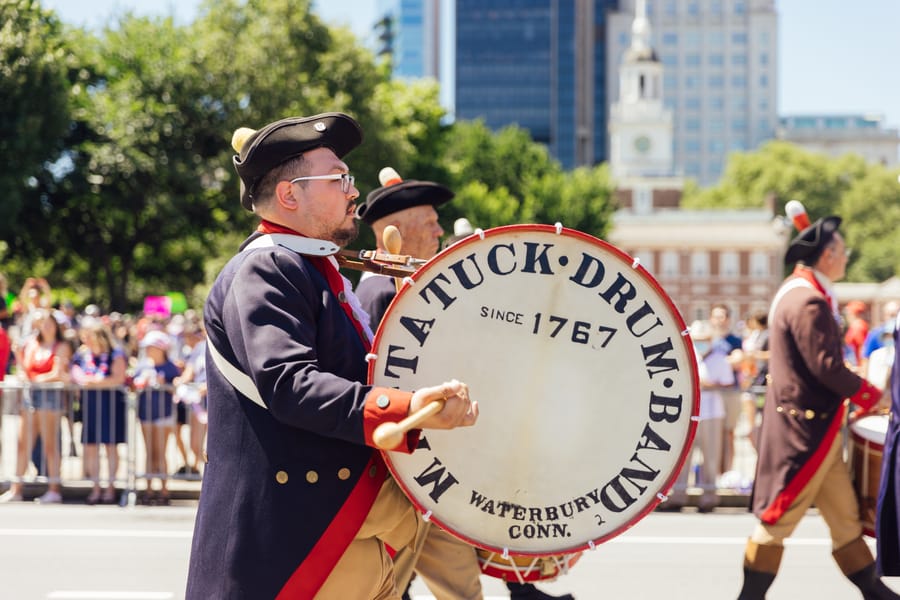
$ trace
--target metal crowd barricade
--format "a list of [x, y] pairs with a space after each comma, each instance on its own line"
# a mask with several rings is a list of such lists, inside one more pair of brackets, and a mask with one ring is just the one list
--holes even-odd
[[[120, 491], [119, 504], [132, 506], [137, 503], [139, 488], [143, 488], [148, 477], [164, 477], [170, 480], [200, 480], [200, 473], [171, 474], [183, 460], [171, 433], [180, 437], [188, 454], [191, 422], [188, 409], [187, 423], [181, 428], [178, 423], [178, 407], [173, 407], [172, 429], [164, 435], [165, 448], [162, 453], [166, 458], [169, 474], [147, 467], [148, 450], [158, 450], [152, 437], [149, 448], [143, 436], [139, 409], [142, 396], [152, 404], [163, 398], [158, 392], [173, 392], [172, 386], [154, 386], [137, 392], [123, 386], [109, 389], [124, 394], [124, 406], [114, 401], [104, 410], [87, 410], [104, 422], [85, 423], [85, 403], [100, 400], [89, 395], [100, 391], [96, 389], [87, 390], [73, 384], [52, 383], [36, 384], [10, 376], [0, 383], [0, 491], [13, 482], [43, 485], [58, 481], [48, 473], [48, 460], [37, 426], [39, 409], [32, 403], [33, 391], [59, 390], [63, 398], [58, 415], [59, 481], [64, 489], [84, 488], [94, 483], [85, 473], [83, 435], [86, 427], [92, 430], [115, 429], [121, 419], [124, 423], [124, 440], [115, 446], [119, 465], [111, 480]], [[110, 480], [109, 460], [104, 461], [102, 452], [97, 476], [102, 483]]]

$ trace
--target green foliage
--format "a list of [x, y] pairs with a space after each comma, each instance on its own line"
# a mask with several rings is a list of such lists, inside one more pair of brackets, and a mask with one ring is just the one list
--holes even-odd
[[872, 166], [863, 176], [852, 180], [850, 187], [843, 197], [837, 213], [845, 220], [842, 229], [845, 233], [847, 246], [853, 249], [847, 277], [851, 281], [883, 281], [900, 274], [900, 186], [898, 180], [900, 173], [897, 169], [889, 170], [881, 166]]
[[67, 96], [69, 88], [67, 77], [69, 60], [59, 21], [48, 11], [43, 10], [37, 0], [0, 0], [0, 154], [3, 158], [0, 169], [0, 238], [8, 238], [16, 234], [16, 220], [24, 203], [40, 201], [33, 193], [35, 179], [45, 162], [54, 160], [58, 154], [61, 140], [69, 123]]
[[599, 237], [607, 234], [612, 208], [613, 187], [606, 167], [583, 168], [565, 173], [544, 146], [533, 141], [526, 131], [516, 126], [509, 126], [493, 134], [481, 121], [455, 123], [449, 133], [445, 158], [446, 167], [457, 190], [457, 198], [442, 211], [448, 220], [464, 215], [477, 227], [486, 228], [517, 223], [559, 223]]
[[859, 155], [849, 154], [836, 159], [808, 151], [788, 142], [769, 142], [758, 151], [732, 155], [719, 186], [701, 190], [695, 187], [686, 187], [682, 206], [686, 208], [732, 208], [763, 207], [767, 198], [774, 197], [776, 214], [784, 214], [784, 204], [791, 199], [802, 201], [812, 220], [831, 214], [839, 214], [843, 219], [842, 229], [849, 245], [854, 248], [846, 277], [848, 281], [882, 281], [900, 273], [900, 190], [896, 171], [889, 171], [878, 165], [868, 165]]

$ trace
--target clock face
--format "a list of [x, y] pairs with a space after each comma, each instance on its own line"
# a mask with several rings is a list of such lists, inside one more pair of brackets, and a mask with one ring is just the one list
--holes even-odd
[[634, 146], [637, 151], [641, 153], [645, 153], [649, 151], [651, 146], [650, 138], [644, 135], [640, 135], [634, 139]]

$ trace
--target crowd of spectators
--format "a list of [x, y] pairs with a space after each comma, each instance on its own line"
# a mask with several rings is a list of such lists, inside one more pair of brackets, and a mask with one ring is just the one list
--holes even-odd
[[[117, 503], [122, 446], [126, 441], [127, 393], [135, 393], [137, 422], [146, 459], [143, 474], [147, 484], [139, 499], [149, 504], [169, 504], [167, 481], [171, 474], [199, 479], [203, 462], [206, 424], [205, 339], [201, 315], [189, 309], [175, 315], [165, 311], [135, 314], [106, 313], [92, 303], [79, 312], [70, 301], [55, 299], [50, 284], [43, 278], [28, 278], [18, 295], [9, 294], [6, 278], [0, 273], [0, 382], [5, 380], [4, 389], [16, 393], [3, 395], [5, 413], [18, 415], [15, 472], [0, 502], [23, 500], [23, 483], [36, 473], [47, 479], [47, 491], [37, 499], [42, 503], [61, 503], [60, 474], [60, 427], [68, 426], [68, 439], [81, 441], [83, 479], [93, 483], [87, 504]], [[175, 454], [180, 464], [169, 464], [166, 457]]]

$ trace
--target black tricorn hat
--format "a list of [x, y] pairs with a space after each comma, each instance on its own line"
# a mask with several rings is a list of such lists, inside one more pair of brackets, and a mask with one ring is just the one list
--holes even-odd
[[422, 205], [431, 205], [436, 207], [452, 199], [455, 194], [445, 186], [430, 181], [402, 180], [393, 168], [385, 167], [378, 176], [382, 183], [382, 187], [377, 188], [368, 194], [365, 201], [357, 206], [356, 217], [366, 223], [371, 224], [383, 217], [411, 207]]
[[786, 265], [801, 261], [808, 265], [814, 264], [832, 239], [842, 221], [839, 216], [827, 216], [819, 219], [801, 231], [789, 244], [784, 260]]
[[354, 119], [344, 113], [330, 112], [306, 117], [289, 117], [269, 124], [256, 131], [243, 128], [236, 131], [232, 140], [233, 147], [239, 154], [233, 157], [233, 163], [241, 181], [241, 204], [248, 210], [252, 210], [255, 187], [264, 176], [275, 167], [310, 150], [321, 147], [330, 148], [340, 159], [360, 144], [363, 136], [361, 128]]

